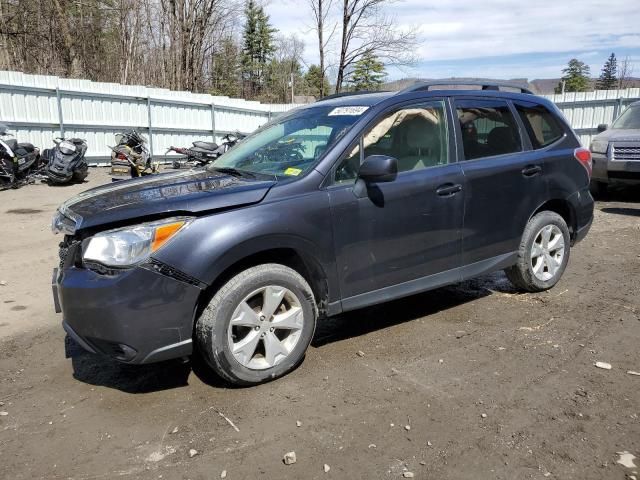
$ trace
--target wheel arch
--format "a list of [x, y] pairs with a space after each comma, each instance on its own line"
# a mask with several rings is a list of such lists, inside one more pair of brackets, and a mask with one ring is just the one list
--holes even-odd
[[194, 326], [201, 314], [215, 294], [225, 283], [240, 272], [249, 268], [266, 263], [278, 263], [293, 269], [302, 276], [309, 284], [313, 292], [320, 317], [326, 315], [327, 307], [329, 302], [330, 282], [326, 266], [313, 255], [309, 249], [280, 242], [269, 242], [264, 244], [263, 248], [249, 248], [245, 245], [239, 245], [223, 256], [227, 261], [216, 271], [214, 279], [207, 288], [201, 292], [198, 302]]
[[570, 237], [573, 244], [577, 233], [577, 218], [575, 210], [572, 204], [567, 199], [553, 199], [547, 201], [538, 207], [529, 219], [529, 221], [537, 214], [543, 211], [551, 211], [561, 216], [565, 221], [569, 229]]

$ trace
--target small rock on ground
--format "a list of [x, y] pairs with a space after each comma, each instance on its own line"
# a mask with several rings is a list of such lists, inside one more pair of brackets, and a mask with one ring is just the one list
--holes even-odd
[[481, 416], [482, 419], [487, 418], [487, 414], [486, 413], [482, 413]]
[[403, 475], [404, 478], [414, 478], [414, 473], [412, 472], [406, 471], [408, 472], [404, 472]]
[[328, 464], [324, 464], [323, 466], [323, 470], [326, 474], [327, 473], [330, 471], [330, 466]]
[[362, 351], [358, 351], [357, 350], [356, 355], [360, 357], [364, 357], [365, 355], [366, 354]]
[[0, 411], [0, 416], [7, 416], [8, 414], [8, 412], [4, 411]]
[[174, 427], [170, 433], [173, 434], [177, 433], [179, 431], [177, 426], [175, 427]]
[[287, 465], [295, 464], [297, 460], [296, 455], [294, 451], [285, 454], [283, 458], [283, 462]]
[[296, 425], [297, 427], [301, 427], [302, 426], [302, 422], [298, 420], [297, 422], [296, 420]]
[[598, 368], [609, 370], [613, 369], [612, 368], [611, 364], [605, 362], [601, 362], [599, 361], [595, 363], [595, 366]]
[[195, 457], [199, 453], [198, 451], [194, 449], [190, 449], [189, 452], [189, 457], [191, 458]]
[[224, 469], [221, 473], [220, 477], [221, 479], [225, 479], [227, 476], [227, 471], [225, 470]]

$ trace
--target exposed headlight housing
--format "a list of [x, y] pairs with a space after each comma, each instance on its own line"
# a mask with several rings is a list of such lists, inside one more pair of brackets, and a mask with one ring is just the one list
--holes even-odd
[[591, 143], [590, 150], [594, 153], [599, 153], [603, 154], [607, 153], [608, 145], [608, 141], [604, 140], [595, 140]]
[[52, 219], [51, 227], [53, 234], [63, 233], [67, 235], [74, 235], [83, 218], [70, 210], [64, 204], [59, 207]]
[[152, 253], [156, 252], [180, 231], [190, 223], [191, 219], [186, 217], [176, 217], [163, 220], [99, 233], [89, 239], [83, 246], [83, 261], [99, 263], [108, 267], [121, 268], [131, 267], [141, 263], [148, 259]]

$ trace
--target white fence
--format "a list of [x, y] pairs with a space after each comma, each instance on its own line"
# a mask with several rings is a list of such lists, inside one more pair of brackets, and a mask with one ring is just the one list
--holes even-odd
[[583, 145], [588, 147], [592, 138], [597, 132], [597, 125], [602, 124], [611, 124], [631, 102], [640, 100], [640, 87], [621, 90], [602, 90], [591, 92], [573, 92], [562, 94], [544, 95], [557, 105], [567, 118], [571, 125], [578, 135]]
[[208, 140], [219, 141], [227, 133], [234, 132], [251, 133], [274, 116], [297, 106], [291, 104], [275, 105], [211, 95], [135, 86], [67, 79], [51, 76], [28, 75], [17, 72], [0, 71], [0, 122], [8, 125], [19, 141], [28, 141], [42, 149], [53, 146], [52, 138], [60, 136], [85, 138], [88, 143], [87, 157], [92, 164], [107, 163], [111, 152], [108, 146], [115, 144], [114, 133], [133, 128], [148, 136], [151, 153], [157, 159], [162, 159], [170, 146], [189, 146], [194, 140]]
[[[227, 133], [237, 131], [249, 133], [265, 123], [272, 117], [297, 106], [292, 104], [272, 105], [220, 96], [173, 91], [162, 89], [67, 79], [51, 76], [28, 75], [17, 72], [0, 71], [0, 123], [8, 124], [19, 140], [31, 142], [42, 149], [52, 146], [52, 138], [59, 136], [87, 138], [88, 144], [87, 158], [94, 164], [107, 162], [111, 152], [107, 145], [114, 145], [114, 134], [126, 129], [135, 128], [149, 137], [150, 149], [155, 159], [162, 159], [169, 146], [189, 146], [193, 140], [208, 140], [219, 141]], [[629, 103], [640, 99], [640, 89], [600, 91], [546, 96], [558, 105], [580, 137], [583, 145], [588, 146], [599, 124], [612, 122]]]

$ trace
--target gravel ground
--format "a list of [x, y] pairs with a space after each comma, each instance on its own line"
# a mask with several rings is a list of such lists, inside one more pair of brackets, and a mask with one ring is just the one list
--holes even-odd
[[[50, 234], [49, 221], [57, 205], [72, 194], [108, 180], [105, 171], [92, 169], [88, 184], [65, 187], [35, 185], [1, 193], [0, 276], [0, 340], [0, 413], [0, 479], [96, 479], [127, 478], [202, 479], [229, 478], [341, 478], [366, 479], [411, 478], [438, 479], [507, 479], [536, 478], [625, 479], [639, 469], [616, 463], [622, 451], [640, 457], [640, 377], [626, 372], [640, 369], [640, 189], [619, 190], [598, 205], [591, 234], [572, 251], [569, 266], [562, 281], [551, 291], [539, 294], [518, 294], [500, 273], [335, 318], [320, 325], [302, 367], [279, 381], [248, 389], [229, 389], [198, 363], [171, 362], [134, 368], [81, 352], [65, 360], [61, 317], [53, 312], [50, 287], [51, 271], [57, 262], [57, 238]], [[294, 450], [297, 463], [285, 465], [283, 455]], [[611, 364], [610, 370], [595, 367], [597, 361]]]

